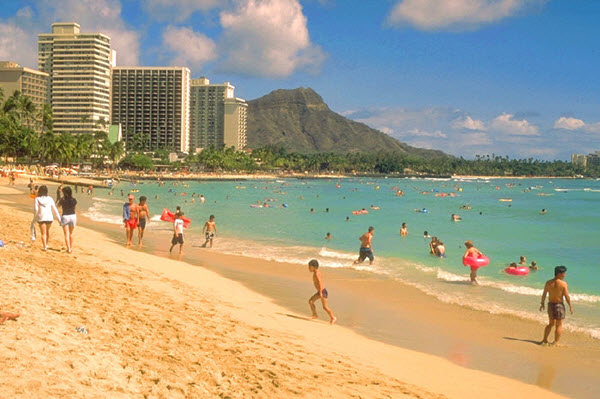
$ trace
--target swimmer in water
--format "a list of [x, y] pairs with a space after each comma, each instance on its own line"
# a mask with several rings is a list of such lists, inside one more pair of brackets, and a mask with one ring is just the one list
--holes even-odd
[[541, 210], [540, 213], [542, 215], [546, 214], [547, 212], [547, 211], [545, 208]]
[[520, 260], [518, 264], [520, 266], [525, 266], [526, 264], [526, 258], [523, 254], [521, 257], [520, 255]]
[[539, 266], [538, 268], [537, 263], [536, 261], [532, 261], [530, 267], [529, 265], [530, 270], [539, 270]]
[[332, 233], [328, 232], [327, 231], [325, 239], [328, 241], [330, 241], [332, 238], [331, 234]]
[[400, 233], [401, 236], [407, 236], [408, 234], [407, 223], [405, 222], [403, 222], [401, 226]]

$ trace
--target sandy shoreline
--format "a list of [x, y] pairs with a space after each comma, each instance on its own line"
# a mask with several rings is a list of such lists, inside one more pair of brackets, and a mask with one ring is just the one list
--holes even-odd
[[[458, 366], [445, 359], [370, 340], [344, 327], [305, 321], [305, 314], [291, 312], [241, 285], [202, 268], [138, 251], [127, 250], [104, 235], [78, 227], [75, 257], [54, 251], [43, 253], [26, 241], [30, 214], [17, 211], [7, 212], [9, 203], [1, 203], [0, 235], [9, 245], [1, 251], [6, 294], [2, 301], [2, 310], [23, 311], [22, 319], [0, 326], [0, 333], [9, 341], [3, 357], [15, 367], [2, 371], [13, 395], [72, 396], [78, 393], [136, 396], [209, 397], [224, 393], [232, 397], [287, 396], [326, 396], [347, 397], [354, 394], [364, 397], [436, 397], [441, 393], [448, 397], [555, 397], [549, 391], [514, 380]], [[258, 266], [248, 260], [207, 253], [203, 262], [217, 269], [226, 266], [245, 273]], [[51, 248], [62, 247], [62, 233], [55, 227], [52, 233]], [[342, 293], [344, 285], [331, 274], [328, 281]], [[85, 338], [73, 330], [83, 323], [90, 332]], [[262, 276], [277, 275], [271, 266]], [[563, 361], [555, 351], [550, 360]], [[305, 273], [296, 277], [309, 283]], [[6, 201], [10, 191], [2, 190]]]

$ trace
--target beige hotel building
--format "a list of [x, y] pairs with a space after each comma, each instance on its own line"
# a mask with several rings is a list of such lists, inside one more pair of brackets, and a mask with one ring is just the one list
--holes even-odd
[[190, 153], [211, 146], [217, 148], [224, 147], [233, 147], [238, 150], [242, 150], [246, 144], [246, 133], [247, 103], [243, 100], [234, 96], [234, 86], [227, 82], [220, 84], [210, 84], [209, 79], [204, 77], [191, 80], [190, 107]]
[[143, 139], [145, 150], [150, 151], [162, 148], [178, 152], [189, 152], [189, 140], [190, 118], [189, 114], [190, 94], [190, 69], [183, 67], [117, 67], [113, 69], [112, 84], [112, 124], [121, 126], [123, 137], [126, 142], [132, 139], [135, 134], [140, 134]]
[[111, 49], [109, 37], [100, 33], [81, 33], [79, 24], [72, 22], [52, 24], [52, 33], [38, 34], [38, 65], [40, 70], [50, 75], [50, 100], [54, 115], [54, 130], [58, 133], [93, 133], [99, 130], [107, 132], [110, 119], [110, 99], [111, 69], [115, 63], [116, 53]]

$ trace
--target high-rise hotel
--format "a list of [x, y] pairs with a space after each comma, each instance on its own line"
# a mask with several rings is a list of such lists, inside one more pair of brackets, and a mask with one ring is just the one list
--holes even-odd
[[220, 84], [210, 84], [210, 80], [204, 77], [197, 79], [192, 79], [191, 83], [190, 118], [191, 122], [190, 133], [190, 152], [213, 146], [217, 148], [224, 147], [233, 147], [241, 151], [246, 146], [246, 126], [247, 104], [244, 100], [234, 97], [234, 86], [227, 82]]
[[79, 23], [52, 23], [52, 33], [38, 34], [38, 66], [40, 70], [50, 75], [50, 100], [54, 115], [54, 131], [58, 133], [92, 133], [99, 130], [108, 132], [108, 125], [110, 121], [110, 99], [111, 67], [115, 64], [116, 53], [111, 50], [109, 37], [100, 33], [81, 33]]
[[126, 142], [132, 140], [134, 135], [138, 134], [146, 150], [150, 151], [162, 148], [178, 152], [188, 152], [190, 120], [189, 112], [190, 96], [190, 69], [183, 67], [117, 67], [113, 69], [112, 86], [112, 123], [121, 125], [123, 137]]

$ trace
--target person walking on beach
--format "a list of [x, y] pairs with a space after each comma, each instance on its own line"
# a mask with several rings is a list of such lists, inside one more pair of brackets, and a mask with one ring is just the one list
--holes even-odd
[[123, 205], [123, 219], [126, 230], [127, 247], [132, 246], [132, 241], [133, 233], [136, 229], [138, 225], [139, 221], [139, 216], [138, 207], [135, 203], [135, 198], [133, 194], [128, 194], [128, 202]]
[[210, 215], [209, 220], [205, 222], [205, 225], [203, 226], [202, 233], [205, 234], [205, 238], [206, 240], [202, 247], [206, 248], [207, 244], [211, 243], [210, 244], [210, 248], [212, 248], [213, 244], [213, 239], [215, 235], [217, 232], [216, 226], [215, 217], [214, 215]]
[[149, 212], [149, 208], [147, 202], [147, 196], [140, 196], [139, 200], [138, 209], [138, 218], [139, 222], [138, 227], [138, 246], [140, 249], [143, 245], [142, 242], [147, 221], [150, 217]]
[[70, 187], [66, 186], [61, 190], [63, 195], [58, 202], [58, 206], [62, 208], [61, 224], [63, 228], [65, 243], [67, 249], [67, 253], [71, 253], [73, 244], [73, 231], [77, 221], [75, 209], [77, 201], [72, 195], [72, 191]]
[[334, 324], [337, 320], [332, 311], [327, 304], [328, 293], [326, 288], [324, 287], [322, 277], [320, 271], [318, 270], [319, 264], [316, 259], [312, 259], [308, 264], [308, 268], [311, 273], [313, 273], [313, 282], [315, 287], [318, 291], [308, 300], [312, 315], [311, 314], [311, 319], [316, 319], [318, 316], [316, 312], [316, 308], [314, 302], [321, 298], [323, 309], [326, 311], [330, 318], [330, 324]]
[[171, 242], [171, 246], [169, 252], [171, 252], [175, 245], [180, 244], [179, 250], [179, 254], [181, 254], [184, 241], [183, 237], [183, 233], [184, 223], [182, 219], [183, 215], [183, 212], [179, 211], [175, 215], [175, 219], [173, 223], [174, 234]]
[[541, 300], [540, 311], [544, 311], [546, 295], [548, 295], [549, 299], [547, 313], [548, 311], [549, 322], [544, 331], [544, 337], [540, 344], [547, 345], [548, 343], [547, 339], [553, 327], [555, 327], [555, 338], [552, 345], [558, 345], [562, 331], [562, 323], [566, 314], [563, 298], [565, 299], [569, 307], [570, 313], [573, 314], [573, 309], [571, 305], [570, 298], [568, 291], [568, 284], [564, 281], [567, 269], [565, 266], [560, 265], [555, 267], [555, 278], [546, 281]]
[[48, 250], [49, 231], [55, 215], [58, 220], [60, 220], [60, 216], [54, 200], [52, 197], [48, 196], [48, 191], [47, 186], [43, 185], [39, 187], [34, 203], [34, 212], [41, 232], [43, 251]]
[[357, 260], [352, 263], [355, 264], [362, 263], [368, 256], [371, 266], [374, 260], [374, 256], [372, 250], [372, 241], [374, 234], [374, 227], [369, 225], [368, 231], [358, 238], [361, 244], [359, 251], [359, 256]]
[[[463, 259], [469, 256], [477, 258], [482, 254], [473, 244], [471, 240], [468, 240], [464, 243], [466, 247], [467, 248], [463, 256]], [[477, 280], [477, 272], [479, 267], [477, 266], [470, 266], [471, 271], [470, 275], [471, 283], [474, 284], [479, 284]]]

